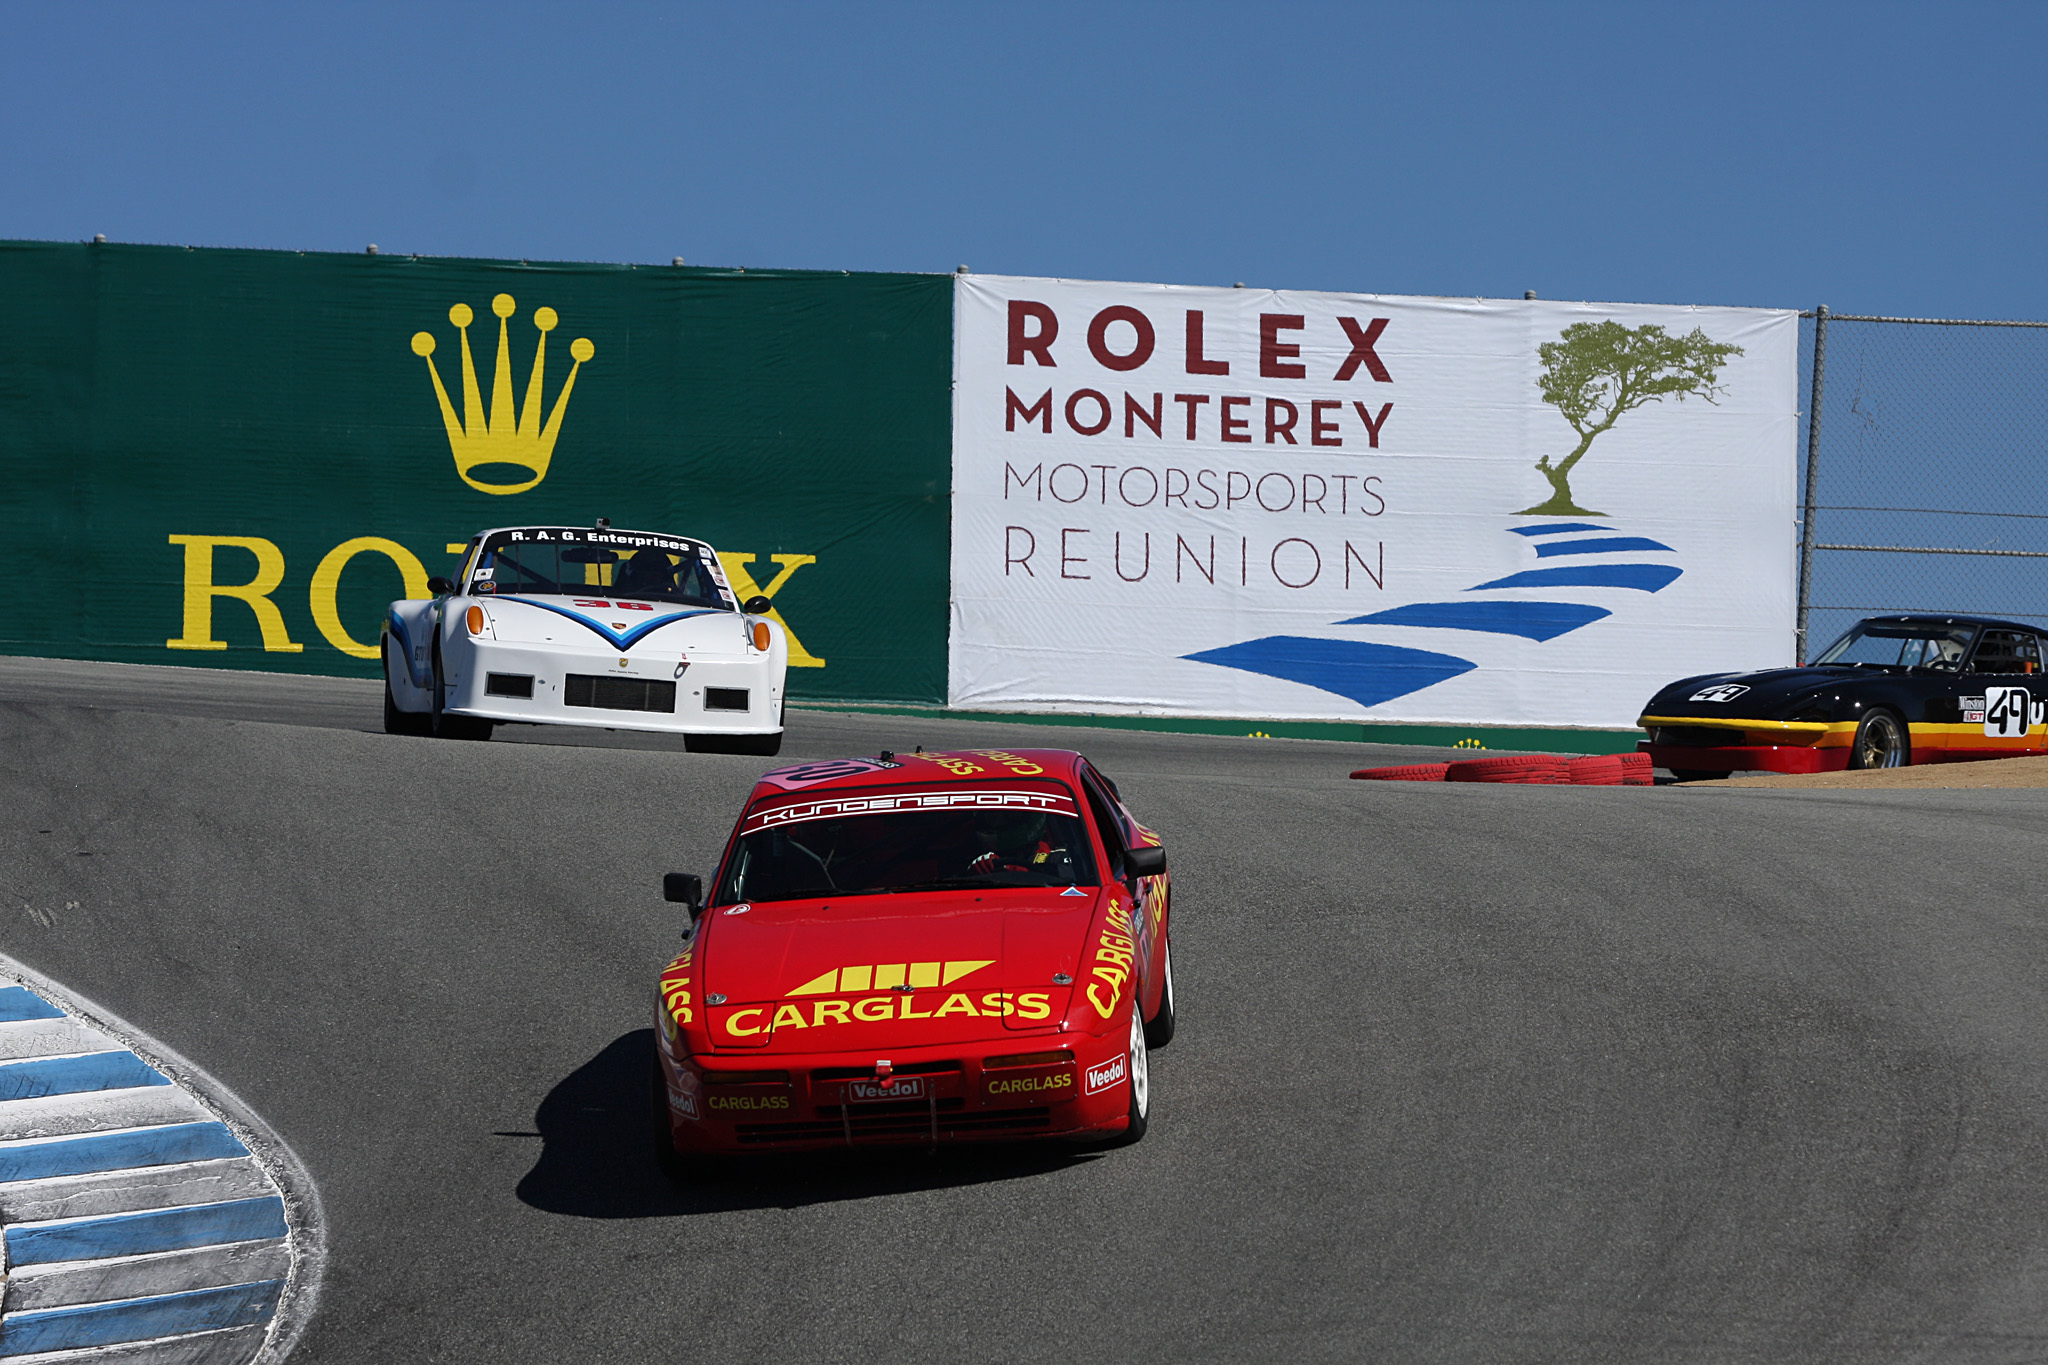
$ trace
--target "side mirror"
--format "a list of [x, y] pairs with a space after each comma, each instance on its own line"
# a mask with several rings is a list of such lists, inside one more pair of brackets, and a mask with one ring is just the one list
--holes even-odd
[[758, 616], [766, 614], [772, 610], [772, 603], [766, 595], [757, 595], [748, 599], [742, 606], [742, 610], [745, 614]]
[[667, 902], [684, 904], [689, 907], [693, 918], [699, 913], [702, 907], [703, 895], [701, 878], [697, 874], [679, 873], [666, 873], [663, 878], [663, 896]]
[[452, 595], [456, 590], [456, 585], [452, 579], [444, 576], [433, 576], [428, 578], [427, 585], [429, 592], [437, 596]]
[[1165, 874], [1167, 867], [1164, 847], [1146, 847], [1125, 850], [1124, 859], [1127, 875], [1132, 878], [1159, 876]]

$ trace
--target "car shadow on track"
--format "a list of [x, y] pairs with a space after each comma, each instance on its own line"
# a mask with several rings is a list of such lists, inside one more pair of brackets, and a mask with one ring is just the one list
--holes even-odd
[[542, 1211], [592, 1218], [666, 1217], [762, 1208], [786, 1208], [1039, 1176], [1095, 1159], [1094, 1153], [1058, 1147], [982, 1144], [940, 1149], [901, 1148], [749, 1158], [683, 1184], [669, 1180], [655, 1164], [650, 1137], [649, 1070], [654, 1044], [652, 1028], [625, 1033], [557, 1084], [536, 1109], [535, 1124], [544, 1144], [537, 1162], [520, 1181], [515, 1193], [525, 1203]]

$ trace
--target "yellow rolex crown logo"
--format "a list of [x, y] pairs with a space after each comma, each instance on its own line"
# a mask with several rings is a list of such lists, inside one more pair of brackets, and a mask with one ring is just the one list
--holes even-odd
[[[594, 345], [586, 338], [576, 338], [569, 347], [574, 363], [543, 426], [540, 418], [547, 336], [560, 322], [554, 309], [543, 306], [531, 318], [540, 335], [523, 401], [515, 415], [507, 321], [517, 309], [513, 297], [500, 293], [492, 299], [492, 311], [500, 321], [489, 415], [484, 412], [467, 329], [475, 316], [468, 304], [456, 303], [447, 315], [460, 334], [464, 413], [459, 421], [434, 362], [435, 336], [424, 330], [413, 335], [412, 351], [426, 360], [459, 476], [470, 486], [489, 494], [515, 494], [531, 489], [544, 480], [580, 365], [594, 357]], [[495, 465], [509, 466], [531, 475], [520, 482], [484, 482], [477, 473]]]

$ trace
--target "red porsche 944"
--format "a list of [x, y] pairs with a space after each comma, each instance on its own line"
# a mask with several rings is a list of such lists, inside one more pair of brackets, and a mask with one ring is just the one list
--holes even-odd
[[654, 1117], [657, 1154], [673, 1173], [710, 1154], [864, 1145], [1051, 1138], [1123, 1144], [1144, 1135], [1149, 1105], [1148, 1049], [1163, 1046], [1174, 1032], [1169, 883], [1161, 841], [1126, 810], [1114, 783], [1076, 752], [973, 750], [834, 760], [772, 770], [753, 788], [706, 897], [698, 876], [670, 873], [663, 894], [689, 905], [694, 926], [687, 948], [660, 975]]

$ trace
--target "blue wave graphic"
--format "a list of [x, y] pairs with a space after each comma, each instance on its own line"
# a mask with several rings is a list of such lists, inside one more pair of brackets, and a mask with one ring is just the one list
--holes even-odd
[[1659, 591], [1681, 576], [1683, 571], [1675, 566], [1651, 564], [1590, 564], [1525, 571], [1475, 586], [1471, 591], [1516, 587], [1565, 587], [1572, 586], [1629, 588], [1653, 593]]
[[1538, 641], [1548, 641], [1612, 614], [1606, 609], [1579, 603], [1528, 601], [1460, 601], [1433, 603], [1416, 603], [1336, 623], [1343, 625], [1381, 624], [1463, 630], [1515, 635]]
[[1644, 537], [1624, 536], [1542, 544], [1535, 547], [1538, 558], [1583, 554], [1647, 550], [1656, 551], [1672, 551], [1672, 547]]
[[1557, 523], [1533, 526], [1508, 528], [1510, 533], [1530, 537], [1543, 536], [1581, 531], [1605, 530], [1613, 528], [1584, 523]]
[[1455, 656], [1390, 645], [1308, 637], [1273, 636], [1187, 655], [1187, 659], [1294, 681], [1341, 695], [1367, 708], [1411, 693], [1475, 669], [1476, 663]]
[[584, 626], [608, 641], [620, 652], [627, 652], [632, 645], [663, 626], [679, 620], [714, 613], [709, 609], [691, 610], [671, 613], [648, 620], [622, 635], [577, 612], [521, 596], [505, 595], [496, 600], [516, 602], [557, 614]]

